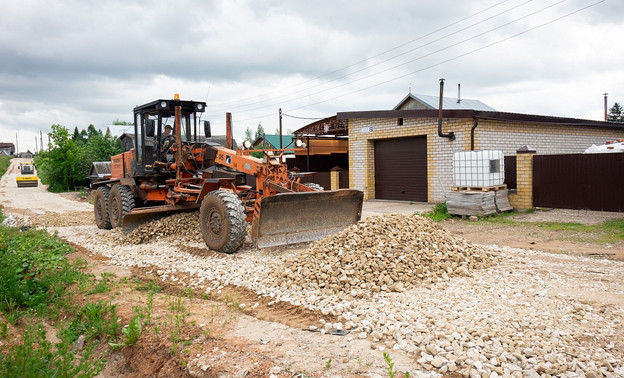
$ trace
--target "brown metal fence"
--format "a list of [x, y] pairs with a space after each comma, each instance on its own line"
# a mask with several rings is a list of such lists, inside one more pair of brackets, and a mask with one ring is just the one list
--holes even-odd
[[605, 153], [599, 154], [534, 155], [533, 160], [533, 206], [538, 207], [608, 211], [624, 212], [624, 153]]
[[508, 189], [517, 189], [517, 180], [516, 175], [517, 159], [515, 155], [511, 156], [504, 156], [504, 166], [505, 170], [504, 172], [505, 176], [504, 179]]

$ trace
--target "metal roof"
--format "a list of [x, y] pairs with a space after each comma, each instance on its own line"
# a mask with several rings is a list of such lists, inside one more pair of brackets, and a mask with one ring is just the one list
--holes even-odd
[[[575, 126], [589, 126], [618, 129], [624, 128], [624, 123], [590, 120], [573, 118], [527, 114], [492, 111], [462, 110], [451, 110], [443, 110], [442, 118], [467, 119], [484, 119], [521, 122], [530, 123], [538, 123]], [[389, 110], [346, 112], [341, 112], [337, 113], [337, 119], [361, 119], [384, 118], [438, 118], [438, 110], [424, 109], [426, 110]]]
[[111, 125], [107, 126], [107, 130], [105, 134], [109, 134], [112, 137], [119, 137], [125, 133], [127, 134], [130, 133], [134, 133], [134, 125], [132, 124], [130, 125]]
[[[443, 97], [443, 109], [454, 109], [458, 110], [462, 109], [469, 110], [491, 111], [495, 111], [497, 110], [478, 100], [468, 99], [462, 99], [458, 102], [457, 98]], [[430, 109], [438, 109], [439, 103], [439, 97], [437, 96], [414, 94], [407, 94], [392, 110], [397, 110], [409, 99], [419, 102]]]
[[[264, 134], [260, 136], [254, 141], [253, 140], [252, 147], [257, 145], [264, 140], [269, 144], [275, 149], [280, 149], [280, 136], [275, 134]], [[293, 135], [282, 135], [281, 140], [282, 138], [282, 148], [292, 148], [293, 139]]]

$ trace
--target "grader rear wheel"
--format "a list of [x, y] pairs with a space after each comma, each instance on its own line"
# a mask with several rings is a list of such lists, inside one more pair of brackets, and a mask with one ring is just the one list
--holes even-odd
[[238, 251], [244, 243], [246, 232], [246, 224], [244, 210], [240, 199], [234, 193], [223, 190], [218, 190], [208, 193], [203, 199], [200, 210], [200, 219], [202, 235], [207, 246], [212, 250], [228, 253], [232, 253]]
[[100, 186], [96, 191], [94, 197], [94, 211], [95, 221], [98, 228], [103, 229], [110, 229], [112, 228], [109, 215], [109, 195], [110, 189], [105, 186]]
[[134, 197], [132, 191], [127, 185], [115, 184], [110, 191], [109, 198], [109, 213], [111, 226], [114, 228], [122, 226], [123, 221], [123, 217], [135, 207]]

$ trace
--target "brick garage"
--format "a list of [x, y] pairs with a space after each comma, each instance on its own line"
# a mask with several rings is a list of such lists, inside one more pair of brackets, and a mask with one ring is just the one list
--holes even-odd
[[337, 119], [348, 121], [349, 159], [349, 187], [364, 191], [366, 199], [378, 198], [375, 191], [376, 178], [375, 165], [375, 145], [378, 140], [397, 138], [426, 137], [426, 182], [428, 202], [445, 202], [445, 194], [452, 187], [452, 156], [455, 151], [480, 150], [502, 150], [504, 155], [515, 155], [520, 146], [529, 145], [540, 154], [580, 153], [593, 144], [602, 144], [607, 140], [624, 137], [624, 124], [589, 120], [490, 111], [468, 110], [444, 110], [443, 115], [443, 133], [453, 132], [455, 136], [454, 140], [438, 136], [437, 110], [402, 110], [349, 112], [337, 113]]

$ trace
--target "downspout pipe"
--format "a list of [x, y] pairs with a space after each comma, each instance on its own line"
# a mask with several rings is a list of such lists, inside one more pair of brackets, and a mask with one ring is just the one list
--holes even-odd
[[479, 120], [476, 116], [474, 119], [474, 124], [472, 128], [471, 129], [470, 133], [471, 147], [471, 151], [474, 151], [474, 141], [475, 143], [474, 134], [475, 130], [478, 126], [479, 124]]
[[438, 136], [447, 138], [451, 141], [455, 139], [455, 137], [454, 132], [444, 133], [442, 131], [442, 124], [443, 102], [443, 96], [444, 82], [444, 78], [440, 79], [440, 90], [439, 103], [438, 124]]

